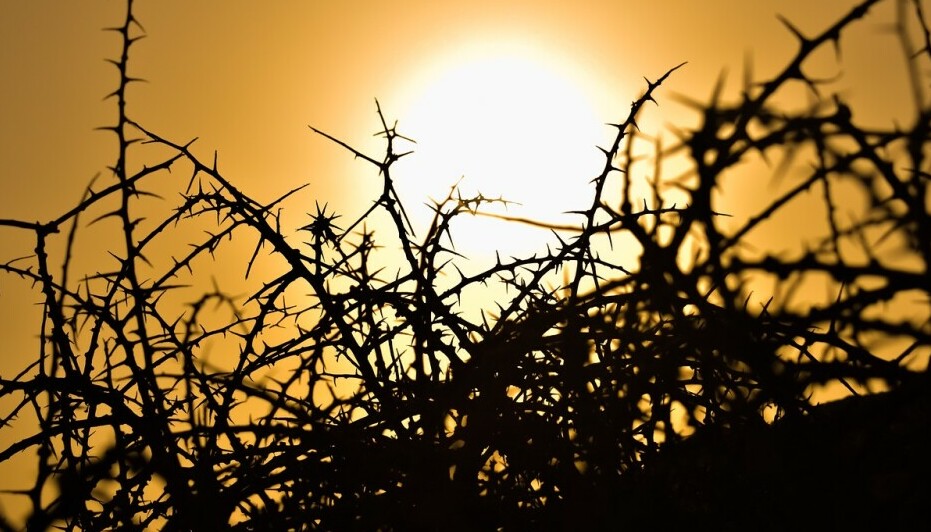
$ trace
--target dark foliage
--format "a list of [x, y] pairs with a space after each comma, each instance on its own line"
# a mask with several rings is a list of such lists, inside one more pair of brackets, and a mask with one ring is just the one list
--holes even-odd
[[[648, 83], [617, 131], [576, 227], [552, 227], [557, 245], [534, 256], [502, 259], [478, 274], [462, 274], [451, 244], [450, 220], [482, 211], [494, 199], [451, 194], [436, 205], [429, 231], [415, 238], [394, 187], [392, 170], [405, 140], [379, 110], [385, 154], [375, 157], [314, 129], [371, 164], [383, 184], [367, 213], [346, 221], [320, 206], [293, 237], [281, 227], [280, 208], [291, 193], [267, 204], [253, 200], [183, 143], [172, 142], [132, 120], [125, 111], [130, 50], [141, 31], [129, 4], [117, 66], [118, 152], [110, 183], [88, 191], [77, 207], [46, 223], [0, 220], [0, 224], [35, 233], [35, 256], [0, 264], [2, 271], [32, 283], [44, 298], [41, 354], [18, 375], [2, 375], [0, 395], [14, 407], [3, 414], [4, 425], [35, 423], [32, 435], [0, 451], [0, 463], [22, 452], [37, 456], [37, 477], [21, 495], [32, 505], [29, 528], [215, 530], [232, 523], [237, 529], [518, 529], [706, 521], [739, 529], [784, 528], [804, 509], [832, 512], [848, 503], [872, 520], [895, 504], [903, 520], [912, 517], [928, 465], [926, 458], [912, 469], [887, 462], [922, 455], [913, 443], [928, 416], [924, 373], [928, 357], [931, 238], [928, 149], [931, 108], [919, 64], [931, 55], [920, 1], [899, 3], [900, 36], [914, 76], [915, 110], [912, 122], [885, 129], [860, 127], [853, 109], [804, 73], [805, 59], [839, 41], [879, 0], [865, 0], [825, 31], [807, 37], [787, 22], [799, 49], [780, 73], [746, 85], [738, 101], [725, 102], [718, 87], [708, 103], [691, 102], [702, 121], [666, 149], [636, 126], [677, 66]], [[826, 231], [797, 257], [750, 248], [748, 238], [803, 194], [819, 194]], [[718, 205], [724, 174], [766, 183], [791, 163], [806, 170], [755, 215], [723, 225]], [[258, 242], [245, 267], [254, 281], [258, 262], [272, 259], [279, 268], [242, 299], [203, 286], [232, 239]], [[68, 275], [78, 233], [100, 227], [82, 222], [83, 215], [120, 226], [110, 252], [112, 267], [77, 278]], [[190, 168], [190, 183], [170, 213], [155, 222], [140, 215], [152, 182], [173, 168]], [[890, 388], [891, 394], [853, 398], [832, 409], [812, 406], [811, 394], [826, 385], [844, 386], [850, 395]], [[508, 297], [474, 319], [469, 312], [468, 291], [488, 284], [508, 288]], [[777, 107], [777, 93], [796, 84], [807, 84], [813, 103], [799, 112]], [[886, 471], [904, 474], [884, 496], [855, 488]], [[661, 180], [662, 159], [684, 155], [690, 162], [687, 176]], [[741, 175], [734, 167], [751, 159], [783, 161], [767, 175]], [[133, 170], [127, 156], [148, 145], [170, 155]], [[65, 230], [65, 258], [56, 274], [46, 249]], [[637, 146], [654, 146], [655, 172], [644, 177]], [[628, 264], [615, 259], [609, 244], [622, 241], [639, 251]], [[398, 269], [384, 267], [378, 246], [402, 250]], [[870, 427], [885, 436], [849, 450], [850, 434], [871, 434]], [[880, 310], [904, 300], [916, 303], [904, 318]], [[180, 239], [191, 247], [165, 261], [163, 245]], [[809, 496], [822, 480], [834, 498], [817, 502]], [[875, 460], [863, 476], [847, 465], [865, 456]], [[803, 293], [813, 284], [833, 295], [825, 302]], [[918, 26], [925, 43], [912, 46], [905, 24]], [[877, 350], [889, 338], [906, 347], [890, 354]], [[750, 291], [762, 279], [772, 284], [772, 296]], [[196, 242], [191, 226], [207, 232]]]

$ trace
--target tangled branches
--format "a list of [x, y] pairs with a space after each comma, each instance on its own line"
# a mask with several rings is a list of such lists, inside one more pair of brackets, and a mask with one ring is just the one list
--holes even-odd
[[[632, 511], [627, 480], [662, 463], [663, 447], [698, 432], [804, 420], [814, 409], [811, 394], [831, 384], [856, 395], [873, 388], [904, 389], [922, 385], [931, 340], [929, 299], [931, 248], [926, 151], [930, 108], [923, 79], [914, 67], [915, 116], [908, 127], [868, 130], [840, 96], [823, 97], [802, 67], [814, 51], [837, 42], [878, 0], [865, 0], [815, 38], [786, 23], [798, 40], [798, 52], [777, 75], [746, 87], [739, 101], [694, 103], [702, 122], [666, 151], [638, 129], [637, 122], [681, 64], [648, 83], [614, 136], [577, 227], [550, 226], [559, 244], [533, 256], [499, 260], [479, 274], [461, 273], [449, 231], [453, 218], [479, 213], [496, 199], [451, 193], [435, 203], [433, 220], [423, 237], [414, 237], [391, 173], [403, 138], [378, 107], [386, 147], [382, 158], [368, 155], [318, 129], [313, 130], [372, 165], [383, 185], [368, 211], [346, 223], [320, 204], [292, 237], [282, 227], [279, 210], [294, 190], [269, 203], [256, 202], [190, 149], [136, 123], [124, 112], [129, 52], [140, 31], [129, 2], [118, 67], [118, 152], [112, 184], [88, 193], [75, 208], [44, 224], [2, 219], [0, 225], [36, 235], [35, 256], [0, 264], [0, 270], [34, 284], [43, 296], [42, 353], [17, 375], [2, 375], [0, 394], [13, 407], [2, 414], [4, 426], [36, 421], [31, 435], [0, 451], [0, 463], [24, 452], [36, 455], [37, 477], [21, 494], [31, 505], [30, 529], [76, 528], [253, 529], [405, 529], [558, 526], [582, 519], [622, 519]], [[775, 158], [808, 164], [806, 173], [752, 216], [731, 219], [719, 205], [722, 182], [742, 161]], [[747, 247], [750, 236], [808, 191], [820, 192], [824, 231], [801, 256], [787, 257]], [[74, 281], [67, 274], [81, 215], [118, 224], [110, 268]], [[260, 261], [273, 260], [279, 269], [243, 299], [206, 285], [224, 248], [247, 237], [257, 242], [244, 270], [254, 280]], [[150, 181], [178, 166], [190, 170], [189, 183], [172, 212], [153, 224], [138, 215]], [[778, 92], [795, 83], [806, 83], [817, 97], [808, 109], [789, 113], [773, 103]], [[506, 288], [508, 297], [470, 319], [467, 289], [490, 284]], [[918, 1], [913, 13], [903, 1], [900, 18], [921, 24], [925, 47], [902, 39], [911, 63], [928, 60], [927, 28]], [[157, 145], [172, 155], [131, 172], [126, 155], [139, 144]], [[60, 275], [49, 265], [48, 242], [70, 224]], [[686, 154], [690, 171], [676, 180], [659, 179], [664, 158]], [[166, 262], [165, 245], [192, 235], [198, 227], [207, 235]], [[379, 245], [399, 247], [403, 258], [391, 270], [378, 261]], [[653, 145], [653, 177], [644, 176], [636, 150]], [[794, 296], [815, 282], [832, 293], [830, 300]], [[759, 301], [750, 288], [771, 280], [774, 294]], [[880, 311], [904, 299], [914, 302], [903, 315]], [[367, 224], [379, 212], [391, 222], [374, 233]], [[890, 353], [879, 348], [892, 338], [905, 347]], [[617, 259], [613, 243], [624, 242], [628, 259]]]

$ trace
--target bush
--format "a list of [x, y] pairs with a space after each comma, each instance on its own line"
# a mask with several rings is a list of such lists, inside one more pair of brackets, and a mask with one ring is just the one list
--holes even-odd
[[[141, 29], [128, 6], [116, 92], [118, 151], [110, 182], [90, 188], [76, 207], [47, 222], [0, 220], [1, 225], [35, 234], [35, 256], [2, 263], [1, 270], [33, 284], [43, 297], [41, 355], [16, 376], [2, 376], [3, 424], [29, 427], [30, 435], [0, 451], [0, 462], [28, 451], [37, 459], [36, 480], [21, 494], [32, 507], [28, 527], [210, 529], [424, 529], [567, 528], [585, 523], [652, 521], [663, 509], [691, 519], [740, 512], [725, 507], [734, 489], [709, 498], [676, 487], [709, 473], [676, 456], [713, 453], [719, 433], [739, 447], [749, 431], [794, 431], [820, 416], [811, 395], [832, 385], [856, 396], [874, 390], [923, 391], [929, 344], [931, 225], [928, 218], [928, 80], [912, 69], [917, 103], [912, 124], [884, 129], [862, 127], [841, 95], [820, 95], [819, 83], [802, 73], [806, 58], [839, 40], [878, 1], [866, 0], [817, 36], [806, 37], [786, 23], [798, 39], [798, 51], [777, 75], [746, 86], [738, 101], [692, 102], [701, 122], [667, 149], [637, 128], [637, 121], [679, 66], [648, 83], [617, 131], [577, 228], [551, 226], [559, 244], [533, 256], [501, 259], [477, 274], [459, 272], [449, 230], [453, 218], [477, 214], [497, 199], [462, 196], [456, 189], [434, 205], [434, 220], [425, 235], [415, 239], [394, 186], [392, 170], [403, 138], [378, 108], [386, 152], [376, 158], [317, 129], [313, 130], [372, 164], [383, 186], [368, 212], [347, 222], [320, 205], [293, 237], [281, 225], [280, 210], [294, 190], [267, 204], [251, 199], [186, 144], [161, 137], [125, 114], [129, 52]], [[824, 232], [802, 254], [774, 254], [749, 246], [750, 236], [807, 193], [819, 193]], [[743, 219], [718, 210], [724, 181], [733, 177], [791, 180], [763, 209]], [[79, 233], [93, 229], [107, 235], [114, 267], [76, 279], [68, 274]], [[245, 238], [257, 243], [244, 265], [255, 290], [236, 298], [210, 282]], [[900, 8], [903, 51], [915, 65], [931, 56], [925, 18], [918, 1]], [[152, 218], [150, 183], [179, 166], [190, 171], [189, 184], [165, 216]], [[490, 283], [507, 288], [509, 296], [493, 309], [469, 313], [468, 291]], [[814, 103], [798, 112], [774, 104], [783, 90], [801, 82], [810, 88]], [[676, 154], [688, 156], [690, 172], [679, 179], [659, 179], [661, 162]], [[144, 145], [169, 155], [134, 171], [126, 160]], [[782, 159], [766, 176], [742, 175], [735, 168], [743, 162]], [[635, 151], [653, 145], [654, 177], [642, 179]], [[383, 267], [379, 246], [398, 247], [404, 256], [397, 272]], [[66, 251], [58, 274], [46, 251], [63, 231]], [[638, 251], [632, 264], [615, 261], [611, 244], [621, 241]], [[905, 22], [919, 25], [925, 44], [912, 46]], [[708, 477], [711, 486], [726, 485], [745, 470]], [[791, 434], [818, 442], [836, 441], [806, 428]], [[190, 240], [196, 229], [206, 235], [179, 254], [171, 244]], [[279, 268], [270, 278], [254, 279], [258, 262]], [[793, 490], [773, 488], [777, 504], [791, 504]], [[806, 169], [803, 176], [782, 172], [793, 164]], [[811, 287], [832, 295], [820, 301]], [[772, 296], [758, 294], [770, 282]]]

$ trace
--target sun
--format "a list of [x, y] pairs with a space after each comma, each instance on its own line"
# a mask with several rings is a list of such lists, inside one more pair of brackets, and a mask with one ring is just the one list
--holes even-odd
[[[464, 195], [480, 193], [487, 197], [501, 197], [514, 203], [504, 208], [491, 208], [502, 214], [562, 224], [580, 221], [565, 211], [586, 209], [591, 203], [591, 179], [600, 171], [605, 159], [596, 146], [605, 142], [607, 130], [596, 110], [594, 92], [584, 76], [559, 63], [545, 49], [511, 43], [486, 43], [448, 54], [437, 66], [426, 68], [399, 114], [399, 129], [416, 140], [413, 154], [402, 160], [397, 185], [403, 200], [414, 209], [415, 226], [425, 227], [431, 213], [423, 205], [433, 199], [444, 197], [457, 181]], [[521, 255], [544, 250], [547, 243], [556, 242], [549, 231], [530, 226], [483, 217], [462, 218], [453, 229], [455, 249], [468, 257]]]

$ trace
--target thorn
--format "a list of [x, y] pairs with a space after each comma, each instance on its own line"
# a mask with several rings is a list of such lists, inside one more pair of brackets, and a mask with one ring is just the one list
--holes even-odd
[[828, 36], [827, 35], [827, 39], [832, 41], [835, 54], [835, 60], [839, 62], [842, 60], [842, 53], [840, 45], [840, 30], [838, 29]]
[[753, 86], [753, 62], [752, 53], [750, 50], [746, 50], [744, 54], [743, 67], [743, 91], [747, 96], [748, 99], [750, 96], [750, 92]]
[[704, 104], [698, 100], [691, 97], [677, 92], [672, 92], [670, 96], [673, 100], [685, 106], [697, 111], [704, 111]]
[[713, 108], [717, 108], [717, 105], [720, 101], [721, 95], [723, 91], [724, 86], [726, 82], [727, 74], [727, 69], [723, 68], [720, 72], [714, 86], [712, 93], [711, 100], [711, 104]]
[[775, 15], [789, 31], [800, 41], [800, 45], [804, 47], [810, 45], [811, 41], [796, 27], [787, 19], [780, 14]]

